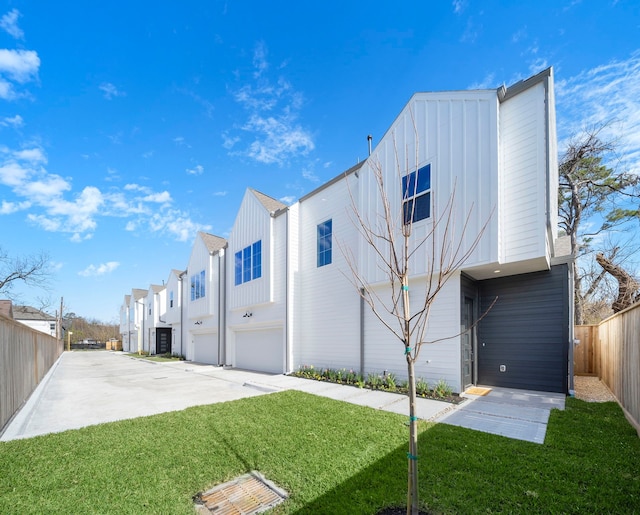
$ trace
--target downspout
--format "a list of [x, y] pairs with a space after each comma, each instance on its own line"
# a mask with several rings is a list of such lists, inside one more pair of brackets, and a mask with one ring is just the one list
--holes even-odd
[[365, 293], [365, 289], [361, 287], [360, 292], [360, 374], [364, 379], [365, 373], [365, 336], [364, 332], [365, 328], [365, 302], [364, 297]]
[[179, 297], [180, 303], [180, 355], [186, 357], [183, 344], [184, 336], [184, 311], [185, 307], [183, 289], [184, 289], [183, 280], [186, 272], [182, 272], [179, 276], [180, 288], [180, 293]]
[[285, 325], [284, 329], [285, 345], [285, 373], [287, 374], [291, 372], [290, 367], [291, 367], [289, 334], [289, 313], [290, 305], [289, 282], [289, 275], [290, 265], [289, 254], [290, 250], [289, 239], [289, 224], [290, 222], [289, 217], [290, 213], [287, 209], [285, 223]]
[[223, 366], [226, 360], [225, 354], [225, 344], [224, 346], [225, 339], [223, 335], [223, 331], [225, 327], [224, 319], [225, 315], [225, 306], [223, 306], [224, 296], [222, 295], [225, 278], [222, 273], [222, 268], [221, 263], [222, 257], [219, 250], [218, 253], [218, 297], [217, 301], [218, 315], [217, 317], [218, 321], [218, 365]]

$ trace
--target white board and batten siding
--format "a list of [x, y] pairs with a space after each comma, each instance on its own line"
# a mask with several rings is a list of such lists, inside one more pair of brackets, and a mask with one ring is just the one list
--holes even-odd
[[[453, 219], [448, 229], [456, 242], [463, 237], [463, 248], [470, 248], [485, 224], [488, 224], [479, 243], [467, 262], [468, 266], [497, 261], [498, 257], [498, 139], [497, 119], [498, 113], [498, 99], [495, 91], [463, 91], [450, 93], [419, 93], [414, 96], [376, 147], [367, 162], [367, 171], [363, 172], [359, 201], [363, 213], [368, 220], [375, 220], [382, 211], [380, 195], [371, 169], [381, 165], [392, 212], [397, 214], [396, 227], [401, 228], [402, 206], [401, 177], [427, 164], [431, 164], [431, 218], [413, 224], [413, 241], [420, 241], [429, 235], [432, 223], [446, 212], [448, 204], [453, 197]], [[386, 280], [374, 254], [363, 248], [361, 254], [361, 267], [370, 283]], [[410, 266], [417, 275], [427, 273], [432, 248], [427, 243]], [[436, 230], [436, 237], [441, 238], [446, 227], [442, 222]], [[468, 226], [463, 230], [465, 218], [470, 214]]]
[[[501, 182], [501, 208], [500, 215], [501, 237], [501, 263], [524, 261], [547, 256], [547, 176], [544, 172], [548, 165], [548, 144], [546, 130], [546, 92], [544, 84], [541, 82], [502, 102], [500, 109], [500, 141], [502, 165]], [[557, 202], [554, 198], [551, 206], [555, 206]]]
[[[220, 249], [212, 255], [200, 235], [195, 240], [186, 273], [183, 280], [184, 302], [187, 307], [187, 315], [186, 326], [187, 336], [184, 348], [186, 358], [200, 363], [219, 364], [219, 349], [218, 328], [220, 321], [221, 294], [220, 289], [221, 274], [224, 274], [225, 261], [225, 249]], [[195, 275], [199, 275], [204, 269], [205, 275], [205, 287], [204, 296], [196, 299], [191, 299], [191, 278]]]
[[[251, 190], [247, 190], [229, 239], [229, 257], [227, 267], [227, 295], [229, 300], [227, 314], [227, 363], [240, 368], [273, 373], [282, 373], [286, 371], [286, 345], [285, 338], [287, 267], [287, 252], [288, 212], [284, 211], [273, 216], [258, 199]], [[261, 277], [236, 285], [235, 280], [235, 254], [258, 241], [261, 241]]]
[[[460, 329], [460, 274], [451, 277], [439, 294], [432, 306], [424, 341], [440, 341], [422, 345], [415, 367], [416, 378], [422, 378], [432, 386], [441, 379], [445, 380], [452, 389], [457, 392], [461, 391], [461, 347], [459, 335]], [[365, 314], [365, 373], [381, 374], [385, 371], [394, 373], [398, 378], [407, 379], [407, 367], [402, 343], [367, 307]], [[414, 313], [423, 303], [427, 282], [423, 279], [410, 280], [410, 304]], [[377, 290], [381, 299], [391, 300], [390, 289], [386, 286], [380, 286]], [[388, 314], [384, 317], [390, 326], [400, 331], [400, 323]], [[385, 309], [379, 309], [378, 313], [384, 313]], [[415, 349], [415, 341], [411, 344]]]
[[[356, 244], [358, 237], [356, 227], [350, 217], [351, 203], [347, 181], [357, 199], [358, 177], [353, 173], [346, 179], [342, 178], [302, 199], [299, 204], [299, 253], [298, 270], [295, 277], [294, 295], [298, 313], [296, 319], [293, 339], [294, 347], [293, 370], [305, 365], [338, 369], [344, 368], [358, 370], [360, 361], [360, 299], [355, 286], [350, 282], [351, 272], [340, 246], [350, 246]], [[332, 254], [331, 263], [318, 267], [317, 256], [317, 235], [318, 225], [332, 219]], [[352, 248], [355, 257], [359, 249]]]

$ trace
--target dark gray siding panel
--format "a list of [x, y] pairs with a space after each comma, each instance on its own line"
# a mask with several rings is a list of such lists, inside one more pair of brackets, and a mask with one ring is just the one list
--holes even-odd
[[[478, 282], [480, 293], [480, 312], [484, 313], [497, 296], [498, 300], [478, 325], [478, 384], [534, 390], [567, 393], [569, 320], [568, 265], [559, 265], [545, 271]], [[505, 367], [505, 371], [500, 371], [501, 364]]]

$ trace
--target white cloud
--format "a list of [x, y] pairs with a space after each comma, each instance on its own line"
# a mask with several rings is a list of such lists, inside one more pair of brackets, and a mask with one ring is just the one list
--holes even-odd
[[13, 9], [0, 18], [0, 27], [10, 35], [16, 39], [24, 39], [24, 34], [18, 25], [18, 18], [22, 15], [17, 9]]
[[303, 178], [312, 182], [316, 183], [320, 181], [319, 177], [317, 176], [313, 170], [309, 169], [303, 169], [302, 174]]
[[285, 196], [278, 199], [282, 202], [288, 205], [289, 205], [293, 204], [296, 200], [296, 197], [294, 196]]
[[78, 275], [85, 277], [90, 277], [101, 276], [112, 272], [117, 269], [120, 265], [120, 263], [116, 261], [111, 261], [98, 265], [90, 265], [85, 269], [79, 272], [78, 271]]
[[226, 191], [218, 191], [213, 193], [213, 196], [225, 196], [229, 193]]
[[1, 120], [0, 121], [0, 125], [7, 127], [11, 127], [16, 128], [21, 127], [24, 125], [24, 121], [22, 117], [20, 115], [16, 115], [12, 117], [6, 117]]
[[[252, 83], [245, 84], [233, 92], [234, 99], [248, 112], [248, 119], [238, 127], [249, 136], [250, 141], [242, 145], [244, 138], [237, 134], [231, 134], [227, 131], [222, 134], [223, 146], [229, 150], [233, 149], [233, 155], [245, 155], [260, 163], [283, 165], [293, 159], [306, 155], [315, 148], [312, 134], [298, 122], [298, 113], [304, 102], [303, 95], [296, 91], [284, 77], [279, 77], [274, 80], [267, 76], [270, 68], [267, 58], [267, 50], [264, 42], [259, 42], [254, 50], [253, 59], [254, 70]], [[244, 149], [237, 150], [243, 145]]]
[[152, 157], [154, 155], [154, 151], [152, 150], [145, 152], [142, 155], [142, 156], [144, 159], [148, 159]]
[[454, 9], [454, 13], [457, 14], [462, 14], [462, 13], [465, 9], [467, 4], [467, 0], [454, 0], [452, 3]]
[[172, 199], [170, 193], [166, 191], [159, 193], [155, 193], [145, 196], [141, 200], [145, 202], [160, 203], [168, 203], [172, 202]]
[[624, 60], [614, 60], [606, 64], [582, 71], [579, 75], [556, 81], [556, 96], [558, 132], [562, 147], [567, 139], [583, 130], [607, 124], [601, 133], [601, 137], [615, 143], [620, 161], [619, 165], [626, 169], [640, 174], [640, 49]]
[[103, 93], [104, 98], [110, 100], [115, 97], [127, 96], [124, 91], [120, 90], [113, 84], [109, 82], [104, 83], [100, 84], [99, 88]]
[[186, 169], [187, 174], [192, 175], [201, 175], [204, 171], [204, 170], [203, 166], [198, 164], [199, 165], [197, 165], [191, 169]]
[[19, 83], [25, 83], [36, 78], [39, 70], [40, 62], [37, 52], [28, 50], [18, 50], [0, 49], [0, 73], [7, 75], [11, 79]]
[[31, 202], [27, 201], [19, 202], [10, 202], [3, 200], [0, 206], [0, 215], [10, 214], [28, 209], [31, 205]]
[[149, 229], [154, 232], [170, 233], [177, 241], [189, 241], [194, 238], [198, 231], [211, 231], [211, 225], [199, 224], [191, 220], [187, 213], [177, 210], [168, 209], [154, 214], [148, 221]]
[[38, 164], [47, 164], [47, 158], [42, 149], [35, 147], [33, 148], [20, 150], [13, 153], [14, 157], [18, 160], [27, 162], [33, 165]]

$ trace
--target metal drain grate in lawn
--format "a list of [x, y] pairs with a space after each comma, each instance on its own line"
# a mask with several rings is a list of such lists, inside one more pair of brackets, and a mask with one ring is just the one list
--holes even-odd
[[216, 486], [210, 490], [197, 496], [197, 510], [202, 515], [208, 514], [217, 515], [249, 515], [261, 513], [283, 502], [288, 497], [287, 493], [256, 471], [252, 471], [229, 482]]

